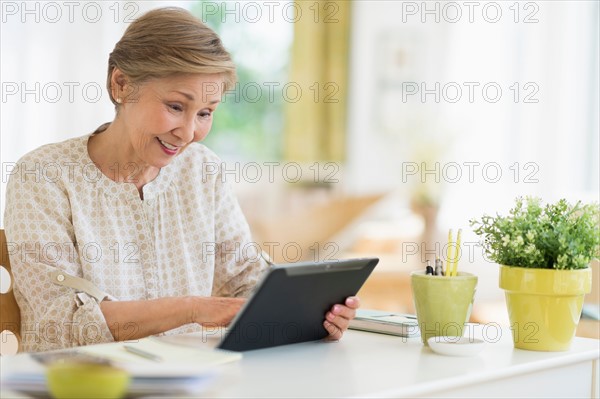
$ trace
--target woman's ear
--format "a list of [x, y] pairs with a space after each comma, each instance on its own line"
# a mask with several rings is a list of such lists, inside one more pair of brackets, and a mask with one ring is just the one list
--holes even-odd
[[111, 77], [111, 93], [113, 98], [116, 102], [120, 104], [125, 102], [127, 96], [126, 93], [126, 87], [128, 83], [128, 80], [126, 76], [120, 69], [115, 67], [112, 72]]

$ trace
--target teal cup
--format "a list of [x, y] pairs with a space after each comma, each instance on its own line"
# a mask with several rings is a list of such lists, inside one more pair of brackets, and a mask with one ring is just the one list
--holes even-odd
[[474, 274], [459, 272], [457, 276], [450, 277], [444, 276], [426, 275], [424, 271], [411, 273], [411, 283], [417, 318], [421, 334], [421, 339], [424, 345], [428, 346], [427, 340], [432, 337], [463, 337], [464, 324], [469, 320], [478, 278]]

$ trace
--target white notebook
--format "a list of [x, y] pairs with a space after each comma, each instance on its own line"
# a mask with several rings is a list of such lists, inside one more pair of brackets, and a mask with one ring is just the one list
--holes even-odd
[[[75, 357], [88, 361], [110, 364], [128, 371], [132, 378], [128, 392], [130, 396], [176, 394], [197, 394], [210, 385], [218, 373], [218, 367], [223, 364], [236, 361], [243, 357], [240, 353], [208, 348], [195, 348], [165, 342], [158, 338], [151, 337], [140, 340], [85, 346], [69, 349], [31, 354], [21, 354], [9, 357], [0, 357], [1, 367], [0, 378], [2, 382], [2, 388], [34, 395], [47, 393], [44, 363], [48, 364], [55, 360]], [[127, 351], [125, 345], [152, 356], [152, 359]]]

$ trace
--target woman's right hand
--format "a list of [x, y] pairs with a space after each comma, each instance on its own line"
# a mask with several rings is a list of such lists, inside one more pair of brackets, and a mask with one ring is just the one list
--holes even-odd
[[206, 297], [187, 296], [189, 297], [169, 297], [150, 300], [124, 301], [104, 301], [99, 305], [114, 339], [118, 341], [137, 339], [161, 333], [191, 323], [196, 323], [216, 327], [227, 326], [238, 312], [247, 299], [243, 298]]
[[246, 298], [212, 297], [192, 297], [192, 322], [208, 326], [228, 326], [232, 320], [239, 311], [246, 301]]

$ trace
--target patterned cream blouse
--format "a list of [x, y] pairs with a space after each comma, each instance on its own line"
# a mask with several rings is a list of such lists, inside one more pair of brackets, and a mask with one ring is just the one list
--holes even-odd
[[[27, 154], [18, 162], [8, 183], [5, 216], [5, 227], [15, 282], [14, 293], [21, 311], [22, 325], [22, 350], [27, 351], [40, 351], [109, 341], [113, 339], [96, 299], [86, 293], [56, 283], [56, 270], [88, 280], [101, 290], [122, 301], [181, 296], [245, 296], [249, 294], [267, 266], [260, 256], [260, 247], [251, 241], [249, 228], [236, 200], [220, 172], [222, 161], [202, 144], [193, 144], [167, 166], [161, 169], [157, 178], [143, 187], [143, 201], [133, 184], [117, 183], [100, 172], [88, 156], [87, 135], [55, 144], [46, 145]], [[197, 330], [200, 326], [189, 325], [167, 332], [172, 333]], [[113, 165], [130, 170], [135, 174], [135, 165]]]

